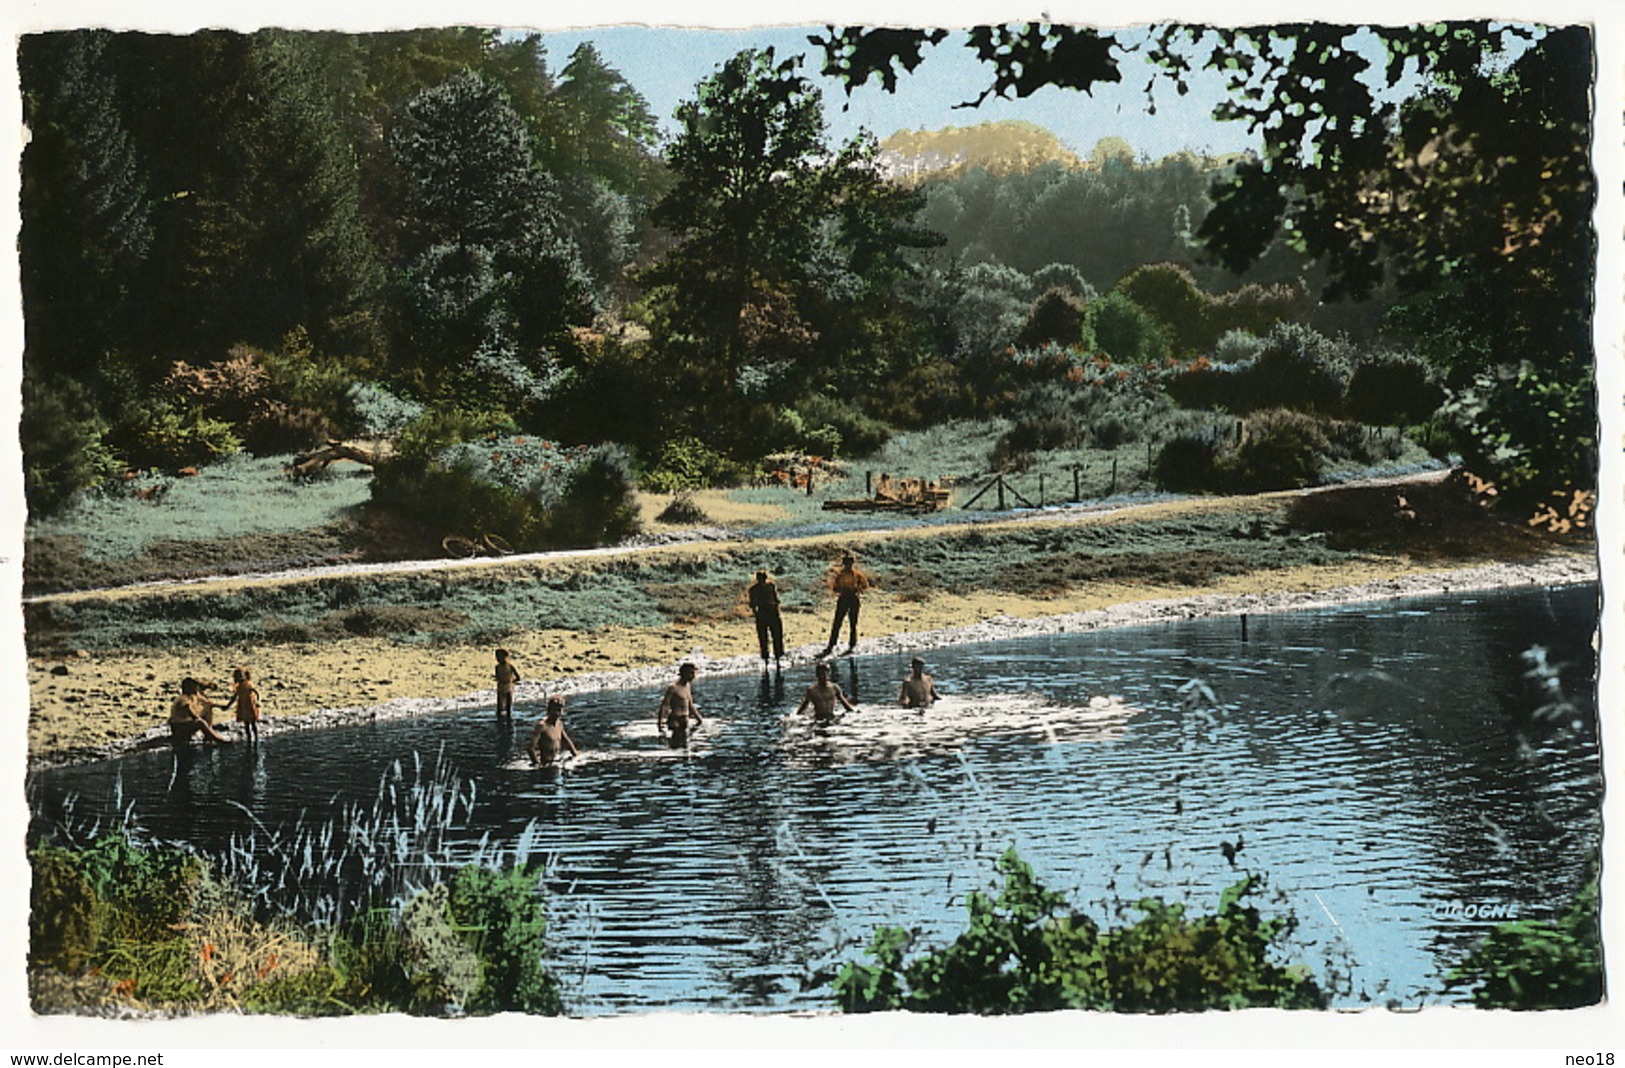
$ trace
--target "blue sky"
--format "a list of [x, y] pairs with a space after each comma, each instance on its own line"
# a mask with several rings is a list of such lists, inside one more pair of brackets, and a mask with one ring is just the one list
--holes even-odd
[[591, 40], [609, 65], [620, 71], [645, 98], [668, 134], [674, 132], [673, 111], [680, 102], [693, 97], [695, 85], [742, 48], [772, 46], [780, 56], [806, 53], [803, 71], [822, 86], [832, 140], [846, 140], [862, 126], [883, 138], [900, 129], [930, 129], [1020, 118], [1052, 130], [1069, 148], [1085, 156], [1102, 137], [1119, 137], [1153, 159], [1183, 149], [1219, 154], [1255, 146], [1242, 124], [1214, 122], [1209, 116], [1220, 91], [1216, 77], [1196, 78], [1193, 92], [1182, 99], [1167, 85], [1158, 86], [1155, 115], [1148, 113], [1145, 85], [1151, 70], [1134, 57], [1122, 62], [1123, 82], [1097, 85], [1091, 94], [1050, 88], [1020, 100], [993, 99], [973, 110], [953, 106], [973, 98], [991, 82], [990, 69], [979, 63], [957, 35], [928, 51], [916, 71], [900, 79], [896, 94], [888, 94], [873, 81], [847, 97], [839, 83], [819, 75], [821, 52], [805, 40], [810, 32], [822, 32], [821, 23], [791, 28], [739, 30], [695, 30], [622, 26], [543, 33], [551, 67], [557, 73], [579, 42]]

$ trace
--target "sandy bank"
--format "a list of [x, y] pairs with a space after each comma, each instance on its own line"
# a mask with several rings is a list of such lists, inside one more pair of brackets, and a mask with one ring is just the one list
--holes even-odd
[[[168, 702], [185, 674], [211, 680], [223, 694], [233, 666], [251, 666], [263, 696], [266, 734], [436, 711], [491, 708], [491, 650], [488, 646], [400, 644], [382, 638], [358, 637], [332, 643], [218, 647], [187, 656], [167, 651], [30, 660], [29, 762], [35, 768], [112, 756], [164, 738]], [[1425, 567], [1398, 560], [1370, 560], [1222, 578], [1202, 588], [1099, 585], [1061, 597], [1041, 598], [989, 593], [908, 601], [878, 591], [865, 600], [860, 654], [889, 654], [961, 643], [1143, 624], [1170, 619], [1294, 610], [1390, 598], [1519, 586], [1564, 585], [1597, 580], [1597, 561], [1590, 552], [1572, 550], [1524, 562], [1457, 568]], [[590, 633], [553, 629], [522, 632], [505, 640], [524, 676], [518, 695], [522, 705], [549, 693], [656, 687], [686, 658], [710, 675], [758, 670], [754, 633], [748, 619], [660, 627], [620, 627]], [[822, 611], [785, 613], [791, 667], [807, 665], [822, 647], [829, 619]]]

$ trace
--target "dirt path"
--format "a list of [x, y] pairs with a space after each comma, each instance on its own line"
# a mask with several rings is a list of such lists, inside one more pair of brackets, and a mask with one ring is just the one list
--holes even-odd
[[[748, 544], [763, 547], [829, 540], [829, 536], [757, 536], [714, 527], [672, 528], [666, 535], [615, 546], [457, 559], [428, 559], [367, 563], [345, 563], [272, 571], [199, 576], [24, 596], [22, 604], [42, 604], [96, 598], [161, 595], [172, 590], [203, 591], [241, 588], [254, 585], [376, 575], [434, 574], [473, 569], [494, 569], [539, 564], [560, 564], [667, 552], [685, 546], [703, 547], [702, 551], [724, 550]], [[1363, 487], [1436, 483], [1445, 479], [1450, 471], [1441, 469], [1400, 476], [1386, 476], [1289, 491], [1242, 496], [1208, 497], [1180, 497], [1158, 502], [1103, 503], [1021, 510], [955, 523], [865, 528], [853, 532], [865, 538], [946, 536], [969, 529], [991, 530], [1009, 526], [1100, 521], [1112, 517], [1155, 518], [1174, 515], [1270, 508], [1281, 500]]]

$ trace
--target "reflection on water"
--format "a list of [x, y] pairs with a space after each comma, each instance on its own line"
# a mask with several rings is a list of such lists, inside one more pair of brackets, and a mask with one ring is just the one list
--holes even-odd
[[1547, 918], [1571, 897], [1600, 838], [1600, 785], [1591, 696], [1595, 588], [1480, 595], [1264, 617], [1195, 621], [939, 650], [929, 660], [945, 700], [925, 713], [890, 706], [908, 669], [906, 656], [839, 660], [833, 677], [860, 708], [827, 728], [790, 716], [811, 678], [810, 668], [743, 678], [700, 678], [695, 692], [706, 721], [686, 750], [666, 748], [654, 732], [655, 691], [575, 695], [565, 717], [582, 757], [535, 770], [522, 751], [538, 708], [519, 708], [520, 729], [463, 713], [268, 738], [259, 745], [142, 755], [34, 776], [29, 787], [41, 828], [72, 803], [78, 824], [130, 804], [151, 834], [216, 850], [255, 820], [270, 828], [370, 801], [391, 762], [440, 755], [476, 786], [474, 811], [449, 832], [468, 843], [526, 841], [546, 856], [554, 967], [575, 1013], [828, 1008], [825, 971], [884, 922], [946, 938], [964, 926], [963, 895], [991, 883], [994, 859], [1013, 843], [1045, 883], [1105, 920], [1108, 904], [1157, 893], [1207, 911], [1243, 870], [1261, 872], [1300, 923], [1294, 957], [1320, 970], [1329, 959], [1353, 973], [1347, 1003], [1444, 1001], [1443, 976], [1486, 928], [1469, 913]]

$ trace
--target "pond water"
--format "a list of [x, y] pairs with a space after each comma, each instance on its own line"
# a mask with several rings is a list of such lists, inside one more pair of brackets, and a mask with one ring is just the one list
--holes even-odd
[[572, 1014], [829, 1009], [828, 971], [884, 922], [918, 928], [942, 942], [964, 928], [964, 894], [992, 885], [997, 857], [1012, 844], [1044, 882], [1102, 921], [1112, 907], [1152, 893], [1207, 913], [1244, 870], [1268, 875], [1264, 912], [1298, 917], [1291, 959], [1348, 973], [1340, 1004], [1455, 1001], [1443, 976], [1497, 919], [1553, 917], [1570, 900], [1600, 842], [1601, 783], [1592, 698], [1597, 588], [1580, 586], [1389, 602], [1249, 618], [1215, 618], [957, 647], [928, 654], [945, 701], [926, 714], [891, 709], [907, 657], [860, 657], [835, 661], [834, 677], [861, 709], [826, 732], [784, 720], [811, 679], [806, 666], [762, 677], [700, 677], [695, 692], [707, 719], [688, 752], [664, 749], [653, 730], [654, 691], [619, 691], [572, 696], [567, 727], [587, 757], [560, 770], [524, 767], [522, 748], [538, 709], [520, 704], [518, 729], [499, 727], [488, 710], [276, 736], [178, 757], [164, 750], [34, 775], [28, 785], [37, 828], [131, 812], [149, 834], [219, 852], [235, 834], [328, 818], [346, 804], [371, 805], [392, 762], [443, 762], [476, 787], [473, 809], [448, 832], [455, 843], [524, 849], [546, 858], [552, 963]]

